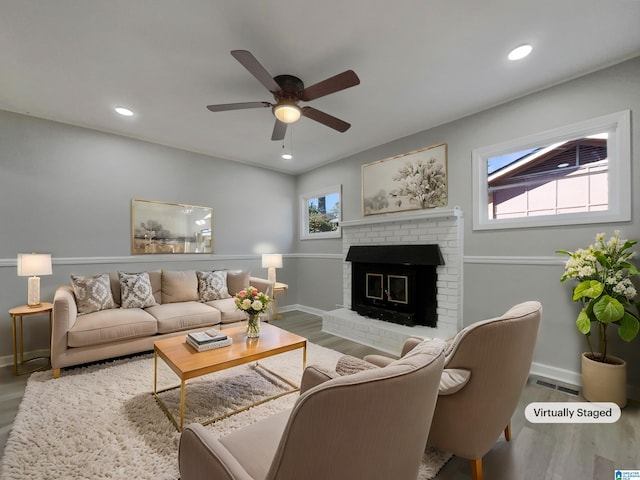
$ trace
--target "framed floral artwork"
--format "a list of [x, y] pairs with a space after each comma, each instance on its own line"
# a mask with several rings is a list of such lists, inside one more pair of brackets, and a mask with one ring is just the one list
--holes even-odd
[[412, 210], [441, 207], [447, 205], [447, 144], [442, 143], [363, 165], [361, 169], [362, 177], [362, 212], [364, 216]]

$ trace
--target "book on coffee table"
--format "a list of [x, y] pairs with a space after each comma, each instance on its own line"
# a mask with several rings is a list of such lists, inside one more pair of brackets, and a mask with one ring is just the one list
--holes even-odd
[[191, 332], [187, 334], [187, 338], [191, 340], [199, 345], [207, 344], [212, 342], [216, 342], [224, 340], [228, 338], [227, 336], [223, 334], [218, 330], [212, 329], [202, 332]]
[[192, 347], [199, 352], [230, 346], [232, 343], [232, 339], [229, 337], [220, 340], [207, 342], [205, 343], [199, 344], [193, 340], [188, 334], [186, 337], [186, 342]]

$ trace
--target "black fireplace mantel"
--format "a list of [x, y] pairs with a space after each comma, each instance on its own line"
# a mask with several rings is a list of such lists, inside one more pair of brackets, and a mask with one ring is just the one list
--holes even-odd
[[424, 244], [426, 245], [354, 245], [350, 247], [345, 261], [356, 263], [361, 262], [406, 265], [444, 265], [445, 263], [438, 245]]
[[345, 260], [352, 263], [351, 308], [362, 316], [407, 325], [422, 325], [435, 327], [437, 323], [437, 267], [445, 264], [439, 245], [419, 244], [409, 245], [351, 245]]

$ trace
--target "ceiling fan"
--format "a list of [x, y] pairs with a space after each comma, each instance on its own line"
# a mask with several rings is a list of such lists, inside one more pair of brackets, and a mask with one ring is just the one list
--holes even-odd
[[348, 70], [306, 88], [301, 79], [291, 75], [280, 75], [272, 77], [267, 71], [249, 51], [243, 50], [232, 50], [231, 55], [238, 61], [259, 81], [272, 93], [276, 103], [259, 101], [214, 105], [208, 105], [207, 109], [213, 112], [257, 108], [271, 108], [273, 113], [276, 118], [271, 140], [277, 141], [284, 139], [288, 123], [295, 123], [302, 115], [323, 124], [340, 132], [344, 132], [350, 128], [350, 124], [342, 120], [309, 106], [299, 107], [299, 101], [307, 102], [357, 85], [361, 82], [353, 70]]

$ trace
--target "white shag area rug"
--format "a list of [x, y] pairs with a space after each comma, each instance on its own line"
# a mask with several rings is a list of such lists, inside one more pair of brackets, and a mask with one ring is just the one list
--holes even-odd
[[[59, 379], [53, 379], [51, 371], [34, 373], [28, 381], [22, 401], [0, 463], [0, 480], [73, 479], [179, 479], [177, 458], [179, 434], [153, 397], [153, 355], [147, 355], [64, 371]], [[185, 425], [219, 415], [291, 388], [254, 365], [243, 365], [187, 382]], [[293, 406], [298, 394], [292, 393], [206, 426], [216, 435], [223, 436], [232, 431]], [[299, 385], [302, 372], [302, 350], [297, 350], [261, 360], [261, 364]], [[434, 477], [452, 455], [429, 448], [425, 451], [418, 480], [427, 480]], [[342, 353], [308, 343], [307, 364], [332, 370]], [[178, 385], [178, 379], [159, 358], [158, 388]], [[161, 394], [169, 409], [178, 417], [179, 388]]]

